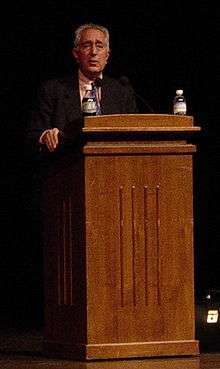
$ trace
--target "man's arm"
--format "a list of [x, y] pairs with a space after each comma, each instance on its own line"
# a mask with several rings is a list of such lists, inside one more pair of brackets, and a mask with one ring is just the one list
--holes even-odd
[[55, 108], [55, 96], [53, 84], [52, 82], [46, 82], [40, 86], [37, 96], [30, 115], [30, 119], [28, 128], [27, 133], [27, 140], [29, 145], [40, 148], [42, 144], [47, 147], [50, 152], [54, 151], [58, 145], [59, 141], [59, 134], [60, 130], [56, 127], [53, 126], [53, 116]]

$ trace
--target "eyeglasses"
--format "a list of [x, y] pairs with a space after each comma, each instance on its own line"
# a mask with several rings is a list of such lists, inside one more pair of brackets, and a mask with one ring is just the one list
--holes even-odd
[[106, 50], [107, 46], [107, 45], [103, 43], [98, 41], [94, 43], [90, 41], [85, 41], [87, 42], [84, 42], [80, 44], [79, 45], [79, 50], [80, 48], [81, 52], [85, 52], [85, 53], [89, 51], [94, 48], [95, 45], [95, 47], [97, 52], [102, 52], [100, 51]]

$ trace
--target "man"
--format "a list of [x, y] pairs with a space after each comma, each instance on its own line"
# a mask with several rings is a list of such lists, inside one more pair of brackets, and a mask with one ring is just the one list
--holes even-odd
[[109, 42], [109, 32], [105, 27], [91, 23], [80, 26], [75, 32], [74, 46], [72, 52], [73, 56], [78, 64], [78, 72], [70, 77], [48, 81], [42, 85], [36, 106], [32, 114], [30, 128], [28, 134], [29, 138], [34, 142], [45, 147], [51, 152], [55, 151], [59, 145], [63, 130], [68, 130], [69, 126], [76, 136], [80, 133], [82, 122], [82, 100], [86, 90], [90, 86], [98, 80], [97, 93], [102, 114], [111, 114], [136, 113], [136, 105], [132, 90], [124, 86], [114, 79], [108, 77], [103, 74], [104, 69], [108, 61], [110, 53]]
[[[74, 147], [80, 145], [80, 140], [83, 122], [83, 116], [81, 107], [84, 94], [87, 88], [99, 78], [102, 82], [98, 89], [98, 93], [101, 105], [101, 114], [132, 113], [136, 111], [136, 105], [131, 91], [116, 80], [108, 77], [103, 74], [104, 69], [109, 59], [110, 52], [109, 45], [109, 34], [107, 29], [101, 26], [92, 24], [84, 24], [75, 31], [74, 46], [72, 52], [78, 66], [78, 70], [73, 75], [60, 79], [55, 79], [44, 82], [40, 88], [36, 103], [32, 110], [27, 135], [27, 143], [31, 153], [30, 164], [32, 189], [29, 197], [32, 201], [27, 203], [33, 215], [34, 219], [30, 232], [34, 230], [33, 237], [40, 237], [38, 244], [43, 247], [44, 243], [42, 230], [44, 229], [43, 219], [45, 219], [45, 214], [43, 209], [45, 203], [44, 190], [42, 185], [49, 172], [55, 168], [60, 159], [63, 166], [66, 157], [60, 156], [60, 151], [65, 153], [73, 150], [72, 140], [74, 140]], [[66, 143], [62, 136], [67, 131], [71, 133], [72, 139]], [[64, 141], [67, 147], [67, 152], [65, 145], [61, 145]], [[43, 265], [38, 261], [39, 266]], [[40, 275], [40, 271], [36, 274]]]

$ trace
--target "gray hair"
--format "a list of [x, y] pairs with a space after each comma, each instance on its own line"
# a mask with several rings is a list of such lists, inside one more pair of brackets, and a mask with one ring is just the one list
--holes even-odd
[[101, 25], [91, 23], [87, 23], [80, 26], [75, 30], [74, 37], [74, 48], [76, 48], [77, 49], [79, 45], [81, 37], [81, 34], [84, 30], [89, 29], [96, 29], [104, 33], [105, 36], [107, 49], [109, 50], [109, 32], [107, 28]]

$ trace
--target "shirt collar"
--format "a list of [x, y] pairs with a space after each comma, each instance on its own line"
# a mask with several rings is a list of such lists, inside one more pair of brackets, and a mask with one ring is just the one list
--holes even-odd
[[[94, 81], [89, 79], [82, 73], [80, 69], [79, 70], [79, 82], [80, 88], [81, 88], [85, 89], [86, 87], [91, 86], [91, 85]], [[99, 77], [100, 78], [102, 79], [103, 77], [102, 72]]]

